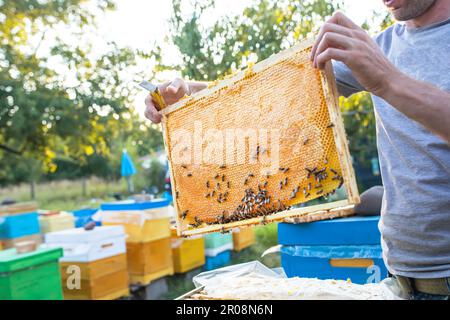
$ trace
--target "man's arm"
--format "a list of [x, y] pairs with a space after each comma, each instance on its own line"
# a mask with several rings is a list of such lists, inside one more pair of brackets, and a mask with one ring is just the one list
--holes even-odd
[[450, 93], [440, 89], [433, 85], [415, 80], [403, 73], [387, 60], [382, 51], [366, 32], [341, 13], [336, 13], [322, 28], [310, 55], [315, 67], [323, 68], [326, 62], [332, 59], [343, 62], [352, 72], [356, 80], [368, 91], [384, 99], [395, 108], [410, 118], [420, 123], [429, 130], [442, 138], [450, 144]]
[[[179, 78], [177, 78], [172, 81], [167, 82], [162, 84], [158, 86], [166, 104], [169, 105], [174, 104], [186, 95], [190, 95], [203, 89], [207, 87], [207, 82], [187, 82]], [[150, 94], [145, 99], [146, 108], [145, 112], [145, 116], [150, 120], [155, 123], [159, 123], [161, 121], [162, 113], [156, 109], [155, 104]]]

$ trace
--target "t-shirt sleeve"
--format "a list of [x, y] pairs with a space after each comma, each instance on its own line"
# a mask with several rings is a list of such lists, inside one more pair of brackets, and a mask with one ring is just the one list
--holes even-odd
[[344, 63], [337, 61], [332, 61], [339, 94], [343, 96], [348, 97], [351, 95], [365, 90], [354, 77], [351, 71]]

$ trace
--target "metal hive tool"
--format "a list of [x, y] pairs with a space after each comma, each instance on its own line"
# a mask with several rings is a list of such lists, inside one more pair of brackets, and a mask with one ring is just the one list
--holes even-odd
[[[345, 133], [337, 102], [337, 93], [331, 65], [322, 71], [313, 68], [308, 58], [312, 41], [308, 40], [269, 58], [214, 85], [163, 110], [163, 128], [165, 144], [170, 164], [174, 202], [178, 216], [177, 233], [184, 236], [201, 233], [217, 231], [224, 232], [235, 227], [269, 222], [336, 208], [359, 202], [359, 196], [350, 159]], [[305, 202], [329, 194], [342, 185], [346, 187], [348, 200], [289, 210], [292, 205]]]

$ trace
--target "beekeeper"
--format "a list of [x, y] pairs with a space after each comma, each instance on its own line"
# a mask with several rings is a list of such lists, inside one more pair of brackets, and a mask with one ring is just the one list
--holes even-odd
[[[327, 61], [333, 60], [340, 95], [346, 96], [362, 91], [370, 91], [374, 103], [376, 123], [377, 141], [384, 191], [380, 225], [384, 260], [389, 271], [393, 276], [390, 280], [394, 290], [404, 297], [412, 299], [448, 299], [450, 295], [450, 73], [450, 0], [382, 0], [398, 22], [373, 38], [339, 11], [323, 25], [311, 52], [311, 60], [315, 67], [322, 68]], [[167, 103], [172, 104], [182, 97], [205, 88], [207, 84], [176, 79], [159, 87]], [[161, 115], [155, 108], [152, 100], [149, 96], [146, 100], [146, 116], [155, 123], [161, 122]]]

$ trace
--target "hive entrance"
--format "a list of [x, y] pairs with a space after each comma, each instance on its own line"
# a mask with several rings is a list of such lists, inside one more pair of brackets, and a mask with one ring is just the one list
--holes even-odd
[[[224, 230], [237, 226], [268, 222], [313, 211], [319, 208], [287, 210], [290, 206], [330, 194], [344, 184], [348, 194], [348, 200], [340, 205], [358, 202], [359, 198], [349, 157], [345, 134], [337, 103], [334, 80], [330, 66], [323, 72], [313, 68], [308, 56], [311, 42], [305, 42], [269, 58], [240, 73], [163, 110], [163, 126], [165, 143], [170, 165], [175, 208], [178, 214], [178, 233], [184, 235]], [[324, 207], [334, 208], [337, 204], [328, 204]]]

